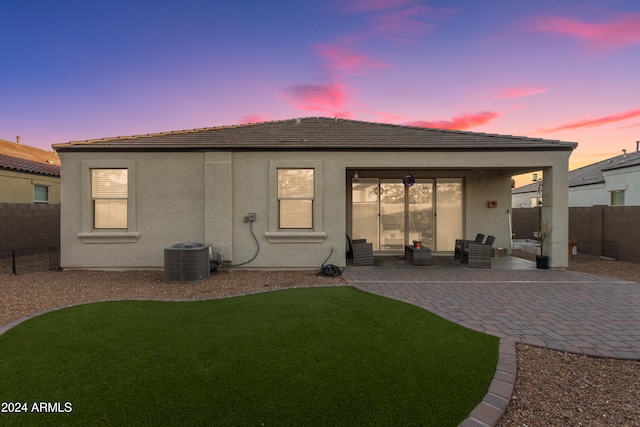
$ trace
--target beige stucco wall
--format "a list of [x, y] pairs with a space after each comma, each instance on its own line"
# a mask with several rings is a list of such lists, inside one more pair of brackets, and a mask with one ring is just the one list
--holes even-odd
[[[96, 156], [83, 153], [70, 155], [63, 152], [60, 156], [63, 163], [62, 183], [61, 230], [62, 266], [69, 268], [160, 268], [163, 264], [163, 248], [176, 243], [202, 241], [204, 236], [204, 153], [163, 154], [157, 153], [130, 153], [125, 156], [117, 154], [107, 153]], [[129, 224], [131, 233], [137, 233], [137, 237], [121, 236], [110, 237], [98, 234], [97, 238], [91, 238], [91, 202], [89, 188], [90, 184], [88, 171], [91, 167], [116, 168], [132, 165], [129, 178], [134, 188], [133, 203], [135, 207], [135, 213]]]
[[34, 185], [41, 185], [49, 187], [49, 204], [60, 204], [60, 179], [55, 177], [17, 172], [6, 170], [0, 170], [0, 203], [34, 203]]
[[[551, 178], [566, 182], [568, 152], [457, 152], [286, 152], [257, 152], [161, 153], [60, 153], [63, 166], [62, 183], [63, 187], [61, 220], [62, 264], [63, 268], [163, 268], [163, 249], [173, 244], [190, 241], [209, 243], [235, 264], [243, 263], [255, 255], [257, 247], [251, 233], [252, 229], [261, 248], [258, 256], [245, 268], [318, 268], [333, 248], [335, 252], [329, 262], [341, 266], [345, 265], [345, 236], [348, 226], [347, 215], [348, 169], [394, 169], [400, 180], [404, 173], [419, 170], [432, 176], [456, 176], [464, 179], [464, 221], [466, 238], [473, 238], [477, 232], [496, 235], [496, 246], [509, 247], [510, 177], [516, 169], [534, 166], [545, 170], [545, 181], [549, 180], [546, 169], [557, 171]], [[129, 231], [115, 236], [102, 235], [91, 230], [88, 170], [92, 167], [130, 167], [133, 205], [130, 209], [132, 219]], [[315, 230], [306, 233], [278, 232], [276, 224], [277, 204], [274, 181], [277, 167], [316, 167], [316, 196], [314, 212]], [[249, 212], [257, 213], [257, 221], [251, 225], [243, 220]], [[497, 201], [497, 208], [488, 208], [489, 200]], [[559, 256], [555, 266], [562, 267], [563, 259]], [[553, 226], [563, 227], [562, 218]], [[559, 230], [558, 235], [566, 235], [566, 231]]]

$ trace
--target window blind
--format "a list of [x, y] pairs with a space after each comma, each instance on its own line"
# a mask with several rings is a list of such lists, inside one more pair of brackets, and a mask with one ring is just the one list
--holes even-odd
[[292, 228], [309, 229], [313, 227], [312, 216], [312, 209], [313, 205], [311, 200], [280, 200], [280, 228]]
[[279, 228], [286, 229], [309, 229], [313, 228], [313, 209], [314, 187], [314, 169], [278, 169], [278, 190], [279, 212]]
[[126, 229], [128, 226], [128, 173], [127, 169], [92, 169], [92, 195], [94, 212], [94, 228], [99, 229]]
[[92, 198], [127, 198], [128, 189], [127, 170], [125, 169], [92, 169]]

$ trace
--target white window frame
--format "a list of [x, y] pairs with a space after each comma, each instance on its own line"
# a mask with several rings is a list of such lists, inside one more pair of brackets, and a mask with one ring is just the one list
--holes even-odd
[[[100, 168], [91, 168], [92, 178], [92, 198], [93, 220], [93, 229], [97, 231], [112, 230], [123, 230], [128, 228], [128, 214], [126, 210], [129, 203], [128, 192], [128, 170], [125, 168], [112, 168], [108, 169]], [[98, 205], [103, 205], [108, 207], [109, 211], [125, 209], [124, 215], [124, 224], [116, 226], [99, 225], [99, 224], [112, 222], [114, 221], [108, 217], [112, 215], [99, 216]], [[125, 174], [127, 184], [126, 187], [118, 184], [117, 182], [122, 171]], [[116, 183], [115, 191], [127, 190], [125, 194], [114, 195], [114, 191], [108, 191]], [[107, 173], [107, 175], [100, 178], [99, 173]]]
[[[96, 161], [82, 161], [82, 231], [77, 235], [83, 243], [135, 243], [139, 238], [141, 234], [137, 231], [136, 220], [135, 188], [136, 174], [135, 161], [105, 161], [100, 160]], [[94, 207], [92, 193], [92, 169], [127, 169], [127, 229], [98, 229], [94, 228]]]
[[[324, 241], [327, 236], [323, 229], [323, 215], [322, 211], [323, 199], [323, 188], [322, 161], [315, 161], [311, 160], [303, 161], [281, 160], [271, 160], [269, 164], [269, 228], [265, 235], [266, 239], [271, 243], [320, 243]], [[312, 219], [313, 223], [311, 229], [302, 229], [294, 228], [282, 229], [279, 227], [280, 223], [280, 205], [278, 195], [278, 169], [313, 169], [314, 173], [314, 189], [312, 213]]]
[[[279, 222], [278, 224], [279, 230], [313, 230], [313, 225], [314, 221], [313, 212], [315, 191], [314, 187], [315, 181], [315, 169], [309, 168], [277, 168], [278, 186], [278, 210]], [[296, 196], [285, 194], [285, 191], [281, 192], [280, 180], [281, 176], [281, 173], [286, 171], [311, 171], [311, 195]], [[310, 206], [305, 206], [305, 208], [309, 208], [309, 213], [310, 218], [306, 218], [309, 226], [296, 226], [293, 222], [290, 224], [283, 224], [287, 215], [282, 212], [287, 210], [284, 205], [291, 203], [297, 204], [299, 201], [306, 205], [310, 204]]]
[[[50, 191], [51, 189], [49, 185], [39, 184], [33, 184], [33, 201], [34, 203], [43, 204], [49, 204], [50, 202]], [[47, 200], [36, 200], [36, 189], [37, 187], [46, 188], [46, 192]]]

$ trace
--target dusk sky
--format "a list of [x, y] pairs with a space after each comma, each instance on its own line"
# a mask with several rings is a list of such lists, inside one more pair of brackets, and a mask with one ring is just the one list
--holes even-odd
[[20, 134], [21, 143], [51, 150], [51, 143], [312, 116], [329, 116], [359, 120], [546, 138], [580, 143], [572, 156], [570, 169], [633, 150], [640, 139], [640, 4], [639, 0], [281, 0], [177, 1], [5, 0], [0, 6], [0, 100], [0, 139], [13, 141]]

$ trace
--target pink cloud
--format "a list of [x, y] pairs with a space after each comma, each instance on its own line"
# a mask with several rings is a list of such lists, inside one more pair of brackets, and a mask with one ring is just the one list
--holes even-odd
[[638, 117], [640, 117], [640, 109], [636, 109], [616, 114], [593, 119], [586, 119], [564, 124], [560, 126], [552, 128], [539, 130], [535, 133], [549, 133], [559, 131], [595, 127], [605, 125], [610, 123], [614, 123], [628, 119]]
[[324, 85], [298, 85], [286, 89], [287, 96], [295, 103], [297, 108], [305, 110], [333, 112], [342, 109], [348, 100], [345, 87], [343, 85], [331, 83]]
[[315, 47], [317, 53], [328, 61], [328, 65], [330, 69], [338, 71], [349, 71], [357, 74], [362, 68], [377, 67], [386, 67], [386, 65], [380, 62], [378, 62], [364, 55], [356, 53], [352, 50], [344, 46], [331, 45], [327, 44], [320, 44]]
[[246, 115], [241, 117], [239, 123], [241, 124], [254, 123], [264, 122], [269, 120], [267, 115], [263, 114], [258, 114], [254, 115]]
[[536, 88], [518, 87], [512, 87], [514, 88], [509, 88], [503, 91], [497, 98], [512, 98], [528, 96], [534, 95], [546, 92], [548, 89], [540, 87]]
[[413, 121], [405, 124], [411, 126], [455, 130], [465, 130], [485, 124], [500, 116], [499, 113], [487, 111], [473, 114], [463, 114], [465, 115], [455, 117], [449, 121]]
[[624, 47], [640, 43], [640, 12], [635, 12], [622, 15], [614, 21], [606, 23], [591, 23], [576, 21], [559, 17], [551, 17], [534, 21], [534, 30], [541, 31], [554, 32], [569, 35], [588, 40], [594, 48], [603, 49], [619, 47]]

